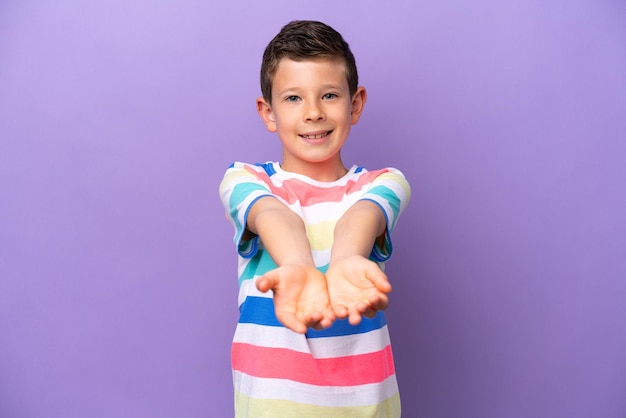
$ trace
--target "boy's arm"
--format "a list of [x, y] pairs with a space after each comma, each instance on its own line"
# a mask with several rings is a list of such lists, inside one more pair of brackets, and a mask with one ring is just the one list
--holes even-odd
[[257, 288], [264, 293], [273, 289], [275, 310], [278, 319], [287, 327], [296, 332], [304, 333], [308, 327], [323, 328], [330, 326], [336, 316], [330, 306], [325, 276], [316, 269], [313, 259], [304, 223], [300, 217], [277, 199], [269, 196], [259, 198], [250, 208], [247, 218], [247, 228], [249, 232], [258, 235], [278, 268], [268, 272], [257, 280]]
[[386, 219], [381, 208], [374, 202], [367, 200], [361, 200], [348, 209], [335, 225], [334, 240], [329, 268], [326, 275], [331, 303], [336, 315], [341, 318], [348, 317], [351, 324], [359, 324], [363, 315], [370, 317], [374, 316], [377, 310], [386, 309], [388, 302], [387, 293], [391, 292], [391, 286], [385, 274], [375, 262], [368, 259], [377, 240], [384, 240], [387, 228]]
[[339, 220], [335, 226], [333, 246], [331, 256], [331, 263], [352, 256], [359, 255], [368, 259], [376, 240], [384, 240], [384, 235], [387, 227], [386, 220], [382, 211], [376, 203], [368, 200], [361, 200], [350, 207]]

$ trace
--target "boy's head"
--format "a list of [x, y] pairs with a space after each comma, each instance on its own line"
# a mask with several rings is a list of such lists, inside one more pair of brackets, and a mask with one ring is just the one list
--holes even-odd
[[263, 98], [270, 104], [272, 100], [272, 88], [274, 76], [281, 60], [285, 58], [295, 61], [320, 58], [339, 58], [344, 61], [347, 80], [350, 94], [354, 95], [358, 87], [358, 75], [354, 56], [348, 44], [338, 32], [329, 26], [321, 22], [300, 20], [302, 21], [293, 21], [284, 26], [281, 30], [270, 42], [267, 46], [264, 53], [261, 70], [261, 87]]

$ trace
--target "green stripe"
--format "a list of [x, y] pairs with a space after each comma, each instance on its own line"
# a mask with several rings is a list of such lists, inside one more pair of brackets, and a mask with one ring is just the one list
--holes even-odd
[[[239, 284], [246, 280], [250, 280], [256, 276], [260, 276], [271, 270], [278, 268], [278, 267], [269, 255], [267, 251], [263, 250], [259, 250], [250, 260], [244, 269], [239, 279]], [[317, 268], [324, 274], [328, 269], [329, 265], [327, 264]]]
[[269, 271], [277, 268], [278, 267], [274, 262], [267, 251], [263, 250], [259, 250], [250, 260], [246, 266], [239, 279], [239, 284], [246, 280], [252, 279], [257, 275], [259, 276], [264, 274]]
[[366, 195], [369, 194], [374, 194], [381, 197], [387, 201], [393, 211], [393, 225], [391, 225], [391, 229], [393, 230], [395, 226], [395, 222], [399, 215], [401, 202], [400, 199], [394, 191], [389, 188], [385, 186], [380, 185], [374, 187], [368, 191]]
[[246, 182], [238, 184], [234, 187], [230, 197], [229, 204], [230, 217], [232, 218], [237, 229], [237, 238], [243, 232], [244, 226], [242, 225], [238, 216], [240, 213], [239, 206], [252, 192], [259, 191], [268, 192], [267, 188], [255, 183]]

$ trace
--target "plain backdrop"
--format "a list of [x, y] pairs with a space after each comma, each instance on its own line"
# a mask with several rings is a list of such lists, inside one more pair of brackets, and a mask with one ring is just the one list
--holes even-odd
[[255, 111], [261, 55], [267, 42], [291, 19], [319, 19], [337, 28], [351, 44], [369, 99], [362, 120], [354, 128], [343, 154], [346, 163], [375, 168], [394, 166], [406, 173], [414, 195], [394, 234], [394, 253], [387, 270], [394, 286], [388, 316], [406, 418], [624, 418], [626, 409], [626, 4], [617, 0], [485, 0], [319, 1], [75, 0], [5, 0], [0, 3], [0, 417], [5, 418], [221, 418], [233, 415], [229, 349], [237, 315], [236, 261], [231, 228], [224, 216], [217, 189], [226, 167], [235, 160], [258, 162], [281, 159], [278, 139], [266, 131]]

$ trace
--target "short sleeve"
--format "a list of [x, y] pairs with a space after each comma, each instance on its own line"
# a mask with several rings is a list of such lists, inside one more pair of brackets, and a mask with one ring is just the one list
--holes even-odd
[[373, 249], [371, 256], [375, 261], [384, 262], [391, 256], [392, 248], [391, 233], [395, 228], [399, 217], [408, 204], [411, 196], [411, 191], [410, 186], [403, 173], [395, 168], [389, 168], [381, 171], [381, 174], [375, 177], [367, 191], [363, 195], [359, 200], [370, 200], [377, 204], [381, 209], [386, 219], [387, 229], [383, 247], [376, 245]]
[[256, 165], [234, 162], [227, 170], [220, 184], [219, 190], [221, 201], [224, 207], [226, 216], [233, 226], [235, 230], [235, 234], [233, 240], [237, 248], [238, 253], [244, 258], [248, 258], [254, 256], [258, 249], [258, 237], [245, 241], [241, 241], [246, 228], [248, 213], [255, 201], [264, 196], [273, 196], [269, 182], [269, 178], [262, 165]]

